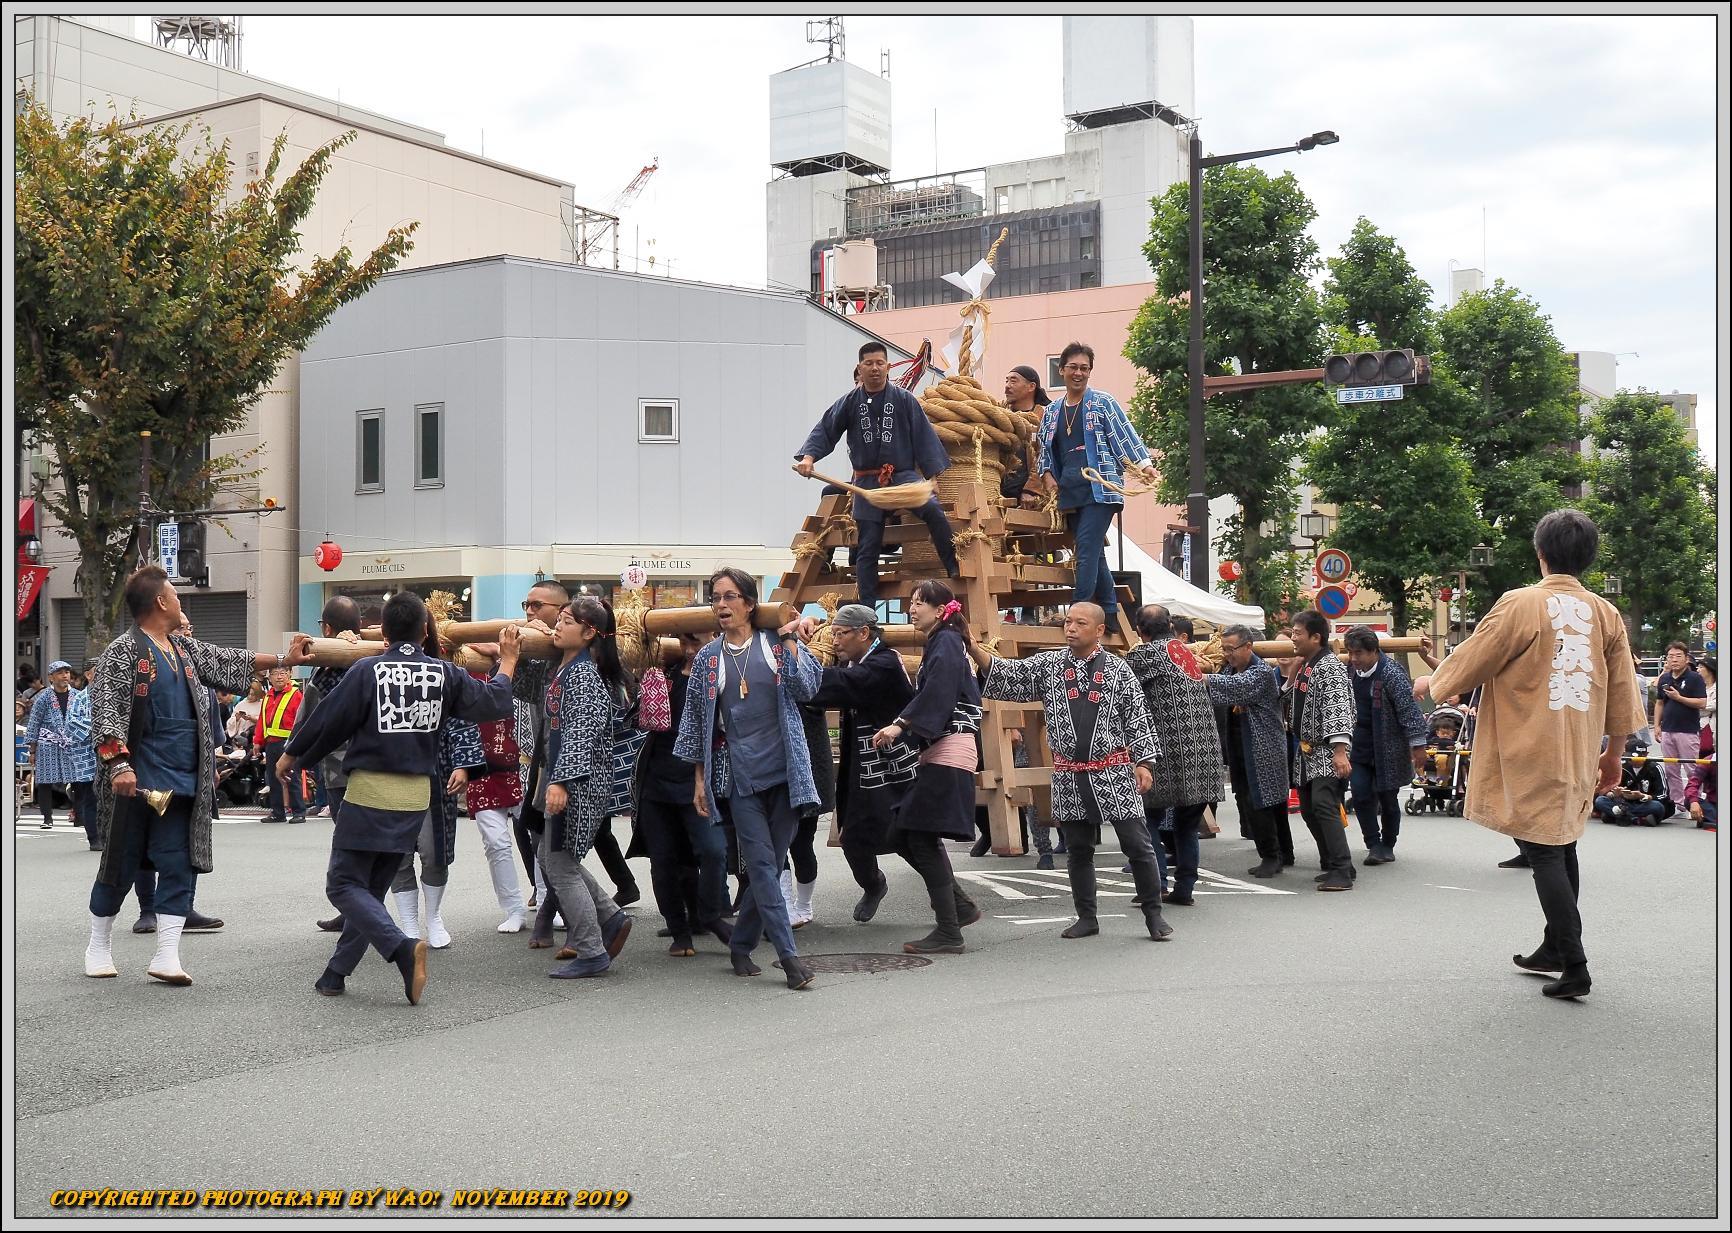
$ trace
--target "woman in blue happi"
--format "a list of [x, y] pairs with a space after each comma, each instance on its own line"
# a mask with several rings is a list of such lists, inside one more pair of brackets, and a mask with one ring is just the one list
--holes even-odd
[[[889, 382], [887, 349], [882, 342], [868, 341], [859, 349], [858, 384], [829, 407], [796, 454], [796, 469], [809, 477], [816, 463], [831, 453], [845, 436], [856, 487], [878, 488], [936, 477], [950, 465], [948, 455], [915, 395]], [[886, 513], [856, 494], [851, 513], [860, 533], [853, 557], [860, 603], [871, 607], [878, 599], [879, 563]], [[934, 546], [949, 576], [957, 576], [957, 561], [951, 527], [936, 497], [912, 512], [928, 526]]]
[[538, 781], [532, 788], [535, 803], [546, 818], [538, 856], [567, 924], [567, 941], [556, 957], [570, 961], [548, 974], [559, 979], [597, 977], [606, 973], [630, 934], [631, 920], [581, 864], [614, 806], [614, 731], [617, 717], [630, 697], [627, 678], [618, 654], [612, 608], [593, 596], [581, 596], [562, 608], [553, 629], [553, 644], [560, 654], [558, 667], [549, 680], [545, 694], [546, 734]]

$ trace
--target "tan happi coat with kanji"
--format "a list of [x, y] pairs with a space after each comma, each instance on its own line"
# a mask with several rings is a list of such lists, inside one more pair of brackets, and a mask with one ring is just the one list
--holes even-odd
[[1641, 727], [1643, 719], [1626, 631], [1615, 608], [1570, 576], [1553, 574], [1534, 586], [1506, 592], [1431, 678], [1432, 697], [1442, 699], [1483, 686], [1472, 750], [1464, 814], [1479, 824], [1518, 839], [1549, 845], [1565, 845], [1580, 838], [1592, 806], [1603, 736], [1623, 737]]

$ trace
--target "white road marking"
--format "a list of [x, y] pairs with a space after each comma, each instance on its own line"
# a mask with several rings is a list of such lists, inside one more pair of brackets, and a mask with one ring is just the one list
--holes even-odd
[[1471, 893], [1484, 893], [1474, 888], [1468, 888], [1438, 884], [1426, 884], [1436, 889], [1442, 889], [1460, 891]]
[[[1068, 875], [1063, 871], [1026, 870], [1015, 873], [991, 873], [957, 870], [954, 876], [970, 880], [1008, 900], [1024, 900], [1069, 897]], [[1197, 895], [1253, 894], [1258, 895], [1296, 895], [1295, 891], [1237, 879], [1205, 869], [1199, 869], [1199, 883], [1192, 892]], [[1134, 882], [1118, 877], [1097, 876], [1099, 897], [1133, 898], [1135, 894]], [[1052, 893], [1033, 894], [1017, 889], [1012, 883], [1041, 888]], [[1123, 887], [1128, 889], [1112, 890], [1106, 887]]]
[[[1067, 923], [1075, 920], [1076, 916], [1067, 916], [1044, 918], [1023, 918], [1004, 916], [999, 916], [998, 919], [1006, 920], [1018, 925], [1031, 925], [1061, 923]], [[1127, 914], [1109, 913], [1099, 913], [1096, 918], [1109, 918], [1120, 919], [1125, 918]]]

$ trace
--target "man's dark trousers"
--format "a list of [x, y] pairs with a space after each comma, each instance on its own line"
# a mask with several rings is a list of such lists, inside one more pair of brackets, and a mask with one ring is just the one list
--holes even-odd
[[1325, 873], [1340, 872], [1354, 878], [1356, 874], [1342, 821], [1343, 780], [1333, 777], [1324, 777], [1309, 781], [1299, 787], [1301, 810], [1307, 826], [1318, 846], [1322, 868]]
[[[871, 607], [878, 600], [879, 560], [883, 542], [885, 520], [881, 518], [858, 521], [858, 540], [854, 558], [859, 599], [861, 603]], [[958, 568], [952, 528], [938, 500], [934, 498], [912, 512], [928, 526], [934, 544], [947, 575], [954, 576]]]
[[1576, 844], [1548, 845], [1516, 839], [1518, 846], [1530, 863], [1536, 890], [1545, 918], [1544, 948], [1566, 969], [1587, 963], [1582, 942], [1582, 926], [1578, 907], [1579, 873]]

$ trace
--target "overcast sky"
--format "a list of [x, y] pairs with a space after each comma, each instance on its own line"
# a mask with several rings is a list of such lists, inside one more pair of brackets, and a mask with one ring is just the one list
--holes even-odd
[[[1209, 153], [1279, 146], [1320, 128], [1336, 129], [1339, 146], [1264, 162], [1270, 172], [1293, 169], [1320, 212], [1313, 231], [1326, 256], [1333, 255], [1361, 213], [1398, 239], [1441, 303], [1452, 264], [1486, 267], [1539, 302], [1566, 348], [1621, 353], [1621, 386], [1697, 393], [1705, 454], [1715, 450], [1715, 26], [1712, 17], [1402, 17], [1386, 14], [1351, 17], [1196, 17], [1196, 107]], [[572, 181], [578, 202], [604, 209], [652, 154], [661, 167], [625, 219], [621, 255], [629, 260], [635, 235], [677, 277], [762, 286], [769, 75], [819, 54], [804, 42], [805, 18], [479, 17], [246, 17], [244, 60], [248, 72], [442, 131], [453, 146], [492, 158]], [[847, 18], [847, 58], [876, 72], [881, 49], [891, 51], [893, 178], [904, 178], [1063, 151], [1060, 18], [879, 16]]]

